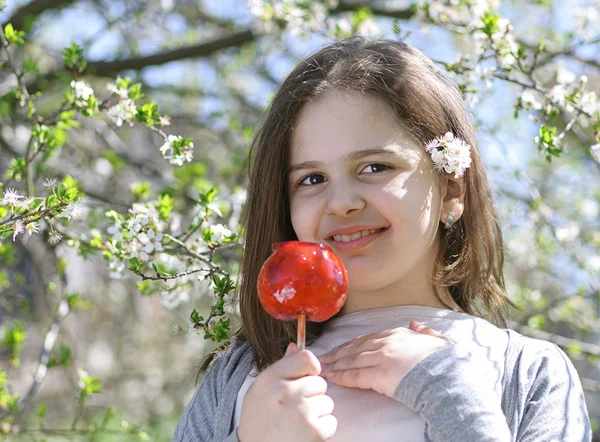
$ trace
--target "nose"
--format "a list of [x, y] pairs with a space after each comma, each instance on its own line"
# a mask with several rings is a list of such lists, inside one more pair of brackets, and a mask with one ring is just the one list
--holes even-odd
[[351, 185], [345, 184], [329, 185], [329, 192], [327, 204], [327, 211], [328, 215], [340, 217], [346, 217], [361, 211], [365, 207], [366, 203], [363, 197]]

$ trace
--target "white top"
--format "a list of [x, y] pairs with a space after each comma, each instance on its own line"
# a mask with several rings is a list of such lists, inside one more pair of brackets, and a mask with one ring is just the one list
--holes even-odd
[[[485, 378], [494, 389], [499, 405], [501, 400], [505, 355], [508, 343], [508, 336], [505, 331], [480, 318], [461, 313], [431, 307], [417, 306], [397, 306], [356, 312], [331, 320], [326, 324], [322, 335], [308, 348], [317, 356], [324, 354], [341, 344], [362, 335], [399, 327], [408, 327], [410, 321], [414, 319], [445, 335], [455, 342], [473, 342], [473, 352], [482, 352], [486, 365], [480, 368], [486, 373]], [[403, 435], [402, 441], [424, 442], [425, 422], [417, 413], [395, 400], [371, 390], [366, 390], [342, 387], [329, 382], [326, 394], [332, 398], [335, 404], [333, 414], [338, 420], [337, 432], [330, 442], [371, 442], [397, 440], [398, 435]], [[239, 424], [244, 396], [256, 378], [256, 371], [254, 367], [243, 383], [238, 393], [234, 413], [234, 424], [236, 428]]]

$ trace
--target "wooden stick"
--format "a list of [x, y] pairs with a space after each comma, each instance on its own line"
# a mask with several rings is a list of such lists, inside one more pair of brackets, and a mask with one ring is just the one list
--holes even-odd
[[297, 339], [298, 351], [304, 350], [305, 348], [306, 321], [306, 318], [305, 314], [299, 314], [298, 316]]

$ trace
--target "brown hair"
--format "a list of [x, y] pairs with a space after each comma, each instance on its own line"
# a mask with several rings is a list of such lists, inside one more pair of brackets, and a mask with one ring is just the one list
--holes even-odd
[[[449, 131], [471, 146], [472, 165], [465, 174], [465, 212], [450, 231], [441, 228], [440, 247], [432, 277], [435, 295], [444, 305], [435, 287], [445, 287], [456, 303], [465, 313], [480, 316], [501, 327], [506, 327], [505, 310], [508, 305], [514, 306], [504, 293], [502, 234], [478, 149], [471, 115], [456, 84], [422, 52], [404, 43], [384, 40], [371, 41], [356, 37], [330, 44], [304, 60], [287, 76], [273, 100], [265, 119], [256, 132], [250, 146], [250, 179], [244, 216], [245, 244], [241, 266], [241, 283], [239, 293], [242, 325], [233, 334], [250, 345], [259, 372], [282, 357], [289, 342], [295, 339], [296, 323], [275, 320], [264, 311], [258, 299], [256, 282], [262, 265], [272, 252], [272, 243], [298, 239], [292, 227], [287, 190], [286, 171], [288, 167], [290, 138], [297, 117], [304, 104], [334, 89], [369, 94], [382, 100], [392, 108], [400, 121], [408, 127], [416, 138], [423, 143]], [[323, 323], [308, 323], [307, 328], [307, 345], [320, 335]], [[211, 360], [210, 355], [201, 366], [205, 371]]]

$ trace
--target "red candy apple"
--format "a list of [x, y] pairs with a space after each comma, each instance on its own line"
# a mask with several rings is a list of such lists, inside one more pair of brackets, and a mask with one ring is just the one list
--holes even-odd
[[[302, 321], [306, 318], [310, 321], [317, 322], [325, 321], [336, 314], [341, 308], [346, 300], [348, 284], [346, 270], [340, 258], [332, 252], [330, 248], [322, 244], [296, 241], [289, 241], [274, 244], [273, 248], [274, 252], [265, 262], [259, 275], [257, 284], [259, 299], [264, 309], [272, 316], [280, 320], [293, 320], [297, 318]], [[303, 328], [303, 324], [299, 324], [299, 328]]]

